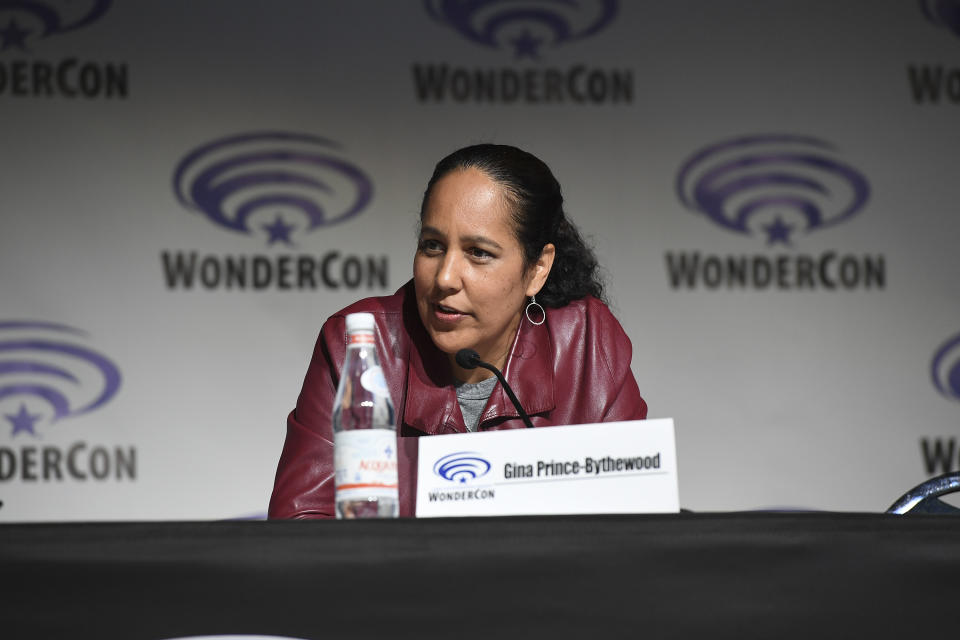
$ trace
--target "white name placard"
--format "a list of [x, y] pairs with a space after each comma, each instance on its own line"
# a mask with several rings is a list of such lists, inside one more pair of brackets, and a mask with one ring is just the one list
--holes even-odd
[[419, 439], [417, 497], [416, 516], [425, 517], [610, 513], [674, 513], [679, 511], [678, 483], [673, 419], [648, 420], [433, 436]]

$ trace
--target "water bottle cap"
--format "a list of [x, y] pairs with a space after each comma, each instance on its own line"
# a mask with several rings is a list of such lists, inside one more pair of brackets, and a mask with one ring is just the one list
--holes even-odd
[[346, 328], [348, 333], [363, 332], [373, 332], [375, 327], [375, 322], [373, 314], [369, 313], [352, 313], [347, 315], [346, 320]]

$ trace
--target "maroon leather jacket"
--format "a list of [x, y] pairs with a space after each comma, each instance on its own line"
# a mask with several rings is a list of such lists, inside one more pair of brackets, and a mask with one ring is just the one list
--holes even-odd
[[[352, 312], [371, 312], [376, 317], [378, 353], [395, 407], [398, 424], [400, 516], [415, 515], [417, 436], [466, 432], [453, 384], [447, 356], [433, 345], [418, 316], [412, 280], [391, 296], [364, 299], [331, 316], [322, 327], [295, 410], [289, 415], [286, 439], [278, 467], [269, 510], [270, 518], [321, 518], [334, 516], [334, 505], [332, 409], [347, 344], [345, 316]], [[632, 346], [621, 326], [603, 303], [589, 296], [559, 308], [546, 308], [547, 321], [538, 327], [522, 319], [504, 374], [535, 427], [643, 419], [648, 411], [630, 368]], [[480, 419], [479, 430], [524, 428], [524, 424], [498, 382]]]

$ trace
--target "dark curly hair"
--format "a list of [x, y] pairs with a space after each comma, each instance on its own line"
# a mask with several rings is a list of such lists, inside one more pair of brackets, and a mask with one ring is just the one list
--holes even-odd
[[424, 193], [420, 214], [421, 222], [434, 185], [443, 177], [454, 171], [475, 168], [502, 186], [513, 209], [512, 219], [515, 235], [523, 248], [526, 267], [533, 265], [540, 256], [545, 245], [553, 244], [555, 248], [555, 259], [546, 283], [537, 295], [538, 302], [548, 307], [561, 307], [588, 294], [604, 301], [604, 288], [599, 276], [597, 260], [592, 250], [587, 246], [576, 227], [567, 218], [563, 209], [563, 198], [560, 186], [547, 165], [534, 155], [512, 146], [488, 144], [479, 144], [460, 149], [443, 158], [436, 166]]

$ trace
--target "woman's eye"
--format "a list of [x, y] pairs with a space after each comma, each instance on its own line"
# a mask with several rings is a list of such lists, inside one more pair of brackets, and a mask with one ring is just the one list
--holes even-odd
[[424, 239], [420, 241], [419, 246], [420, 251], [427, 253], [437, 253], [442, 251], [442, 247], [438, 241], [430, 239]]
[[493, 257], [492, 254], [482, 249], [474, 247], [468, 250], [468, 252], [472, 257], [484, 259]]

